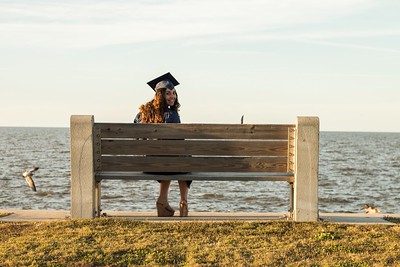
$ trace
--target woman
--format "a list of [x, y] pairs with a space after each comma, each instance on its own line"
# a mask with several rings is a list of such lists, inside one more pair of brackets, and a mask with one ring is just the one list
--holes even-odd
[[[145, 104], [140, 106], [139, 111], [134, 121], [136, 123], [180, 123], [180, 118], [178, 112], [180, 106], [175, 88], [176, 85], [180, 84], [169, 72], [147, 83], [155, 92], [154, 99]], [[160, 185], [160, 194], [156, 203], [158, 217], [166, 217], [173, 216], [175, 211], [168, 203], [168, 194], [171, 181], [169, 180], [162, 181], [159, 181]], [[188, 206], [187, 202], [188, 196], [188, 192], [190, 187], [191, 181], [184, 181], [178, 180], [180, 192], [180, 216], [184, 217], [188, 216]]]

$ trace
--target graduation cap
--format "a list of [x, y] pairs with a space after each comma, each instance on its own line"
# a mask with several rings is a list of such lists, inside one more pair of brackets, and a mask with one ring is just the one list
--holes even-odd
[[175, 86], [179, 85], [179, 83], [169, 72], [159, 77], [152, 80], [147, 83], [155, 92], [159, 89], [166, 88], [170, 89], [174, 89]]

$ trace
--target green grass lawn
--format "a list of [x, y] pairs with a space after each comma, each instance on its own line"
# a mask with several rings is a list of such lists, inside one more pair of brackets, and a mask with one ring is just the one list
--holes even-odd
[[156, 266], [400, 266], [400, 225], [365, 225], [333, 224], [320, 222], [314, 223], [298, 223], [285, 221], [255, 222], [144, 222], [119, 219], [102, 218], [87, 220], [64, 220], [49, 222], [0, 222], [0, 266], [133, 266], [137, 265]]

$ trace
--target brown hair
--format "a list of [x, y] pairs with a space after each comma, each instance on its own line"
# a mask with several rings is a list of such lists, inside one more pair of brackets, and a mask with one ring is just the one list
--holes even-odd
[[[165, 111], [168, 106], [165, 99], [164, 95], [166, 90], [165, 88], [161, 88], [163, 89], [158, 89], [155, 94], [154, 99], [150, 101], [145, 104], [141, 105], [139, 109], [141, 114], [141, 121], [144, 123], [162, 123], [163, 121], [163, 116]], [[169, 107], [173, 110], [177, 112], [179, 111], [180, 104], [178, 100], [178, 96], [176, 92], [176, 100], [174, 106]]]

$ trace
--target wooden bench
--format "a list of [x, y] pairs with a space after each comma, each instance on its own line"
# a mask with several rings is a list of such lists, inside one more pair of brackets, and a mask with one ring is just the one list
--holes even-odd
[[[95, 123], [93, 115], [72, 115], [70, 128], [71, 146], [71, 218], [93, 218], [100, 215], [100, 187], [102, 179], [159, 180], [178, 180], [247, 181], [285, 181], [289, 183], [291, 217], [296, 221], [318, 221], [318, 179], [319, 117], [297, 117], [296, 124], [145, 124], [123, 123]], [[151, 174], [147, 172], [181, 172], [173, 175]]]

